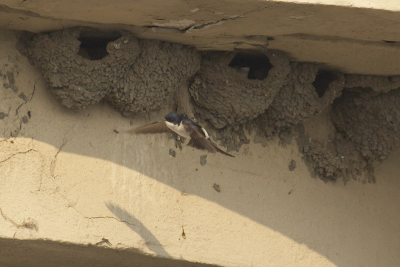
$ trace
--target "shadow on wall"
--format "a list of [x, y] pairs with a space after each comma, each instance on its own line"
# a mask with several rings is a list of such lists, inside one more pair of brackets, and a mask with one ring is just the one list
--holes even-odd
[[121, 221], [125, 223], [131, 230], [139, 234], [145, 242], [148, 249], [152, 251], [158, 256], [165, 257], [170, 256], [164, 249], [162, 245], [152, 233], [149, 229], [144, 226], [139, 220], [125, 210], [119, 206], [111, 203], [106, 203], [106, 207]]

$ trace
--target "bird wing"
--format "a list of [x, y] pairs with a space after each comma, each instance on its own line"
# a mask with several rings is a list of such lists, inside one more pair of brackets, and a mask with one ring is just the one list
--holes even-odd
[[194, 140], [190, 139], [187, 145], [188, 146], [190, 146], [194, 148], [202, 150], [206, 150], [206, 148], [200, 143], [201, 144], [193, 142], [193, 141]]
[[194, 125], [189, 121], [182, 121], [181, 123], [184, 125], [185, 129], [189, 134], [191, 139], [188, 143], [187, 145], [199, 149], [203, 150], [207, 149], [209, 152], [214, 153], [218, 152], [226, 155], [231, 157], [235, 157], [234, 156], [220, 149], [213, 143], [201, 133], [198, 130], [198, 126]]
[[161, 133], [168, 132], [169, 130], [169, 129], [163, 120], [158, 122], [155, 122], [150, 124], [139, 127], [135, 129], [129, 130], [128, 133], [135, 134], [155, 133]]

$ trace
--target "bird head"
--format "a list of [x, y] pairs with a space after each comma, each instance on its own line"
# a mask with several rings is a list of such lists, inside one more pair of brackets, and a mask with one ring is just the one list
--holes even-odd
[[168, 113], [165, 117], [165, 121], [172, 123], [175, 125], [180, 124], [180, 123], [182, 119], [181, 117], [178, 113], [174, 112], [170, 112], [172, 113]]

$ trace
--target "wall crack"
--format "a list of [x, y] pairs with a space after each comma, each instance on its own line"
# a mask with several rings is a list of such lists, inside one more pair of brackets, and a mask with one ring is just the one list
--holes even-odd
[[38, 225], [36, 221], [30, 218], [28, 218], [26, 222], [24, 218], [24, 221], [20, 224], [19, 224], [12, 220], [12, 219], [5, 215], [1, 208], [0, 209], [0, 213], [5, 220], [11, 223], [17, 228], [24, 228], [32, 230], [35, 229], [37, 232], [38, 230]]
[[16, 116], [20, 115], [19, 114], [19, 109], [26, 104], [32, 100], [36, 90], [36, 85], [38, 81], [38, 80], [34, 83], [33, 90], [30, 97], [29, 98], [29, 99], [24, 100], [24, 102], [18, 106], [18, 108], [16, 110]]
[[242, 15], [238, 15], [230, 18], [225, 18], [215, 21], [208, 22], [204, 24], [189, 27], [187, 30], [191, 30], [192, 29], [197, 30], [202, 29], [206, 27], [220, 24], [227, 21], [234, 20], [235, 20], [242, 17]]
[[[24, 123], [24, 117], [21, 119], [19, 116], [19, 112], [20, 108], [32, 100], [36, 90], [36, 85], [39, 79], [35, 81], [33, 88], [33, 90], [29, 98], [25, 99], [24, 102], [19, 105], [16, 110], [16, 114], [15, 114], [18, 118], [20, 122], [19, 127], [19, 129], [18, 129], [13, 137], [17, 137], [22, 128], [22, 124]], [[25, 124], [27, 121], [27, 119], [25, 118], [26, 119]]]
[[257, 8], [259, 9], [249, 11], [244, 13], [240, 15], [236, 15], [228, 18], [223, 18], [219, 20], [215, 21], [211, 21], [203, 24], [194, 26], [190, 26], [180, 31], [183, 33], [185, 33], [190, 30], [199, 30], [209, 26], [218, 25], [228, 21], [237, 20], [235, 19], [243, 18], [244, 16], [254, 12], [258, 12], [267, 8], [271, 8], [269, 7], [264, 7], [262, 8]]
[[61, 144], [56, 153], [53, 160], [50, 165], [50, 169], [51, 177], [55, 178], [54, 174], [55, 170], [56, 163], [58, 155], [62, 150], [68, 142], [70, 140], [67, 140], [67, 135], [75, 126], [75, 125], [71, 127], [64, 133], [63, 140], [62, 144]]
[[33, 149], [29, 149], [29, 150], [21, 152], [16, 152], [18, 153], [13, 154], [5, 159], [0, 161], [0, 164], [5, 162], [9, 160], [15, 156], [20, 154], [24, 154], [28, 153], [32, 151], [38, 152], [38, 151]]
[[130, 225], [136, 225], [127, 221], [119, 220], [118, 218], [111, 216], [103, 216], [87, 217], [86, 216], [83, 218], [90, 219], [112, 219], [117, 221], [123, 223]]

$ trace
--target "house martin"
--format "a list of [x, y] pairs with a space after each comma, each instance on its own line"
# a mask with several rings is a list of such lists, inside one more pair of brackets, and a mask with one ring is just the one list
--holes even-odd
[[174, 132], [180, 136], [190, 139], [187, 145], [195, 148], [203, 150], [207, 150], [212, 153], [218, 152], [231, 157], [235, 157], [234, 156], [222, 150], [215, 145], [210, 139], [208, 132], [201, 126], [190, 119], [182, 116], [175, 112], [171, 112], [166, 115], [164, 121], [160, 121], [156, 122], [128, 131], [130, 133], [136, 134], [157, 133], [161, 133], [170, 131]]

